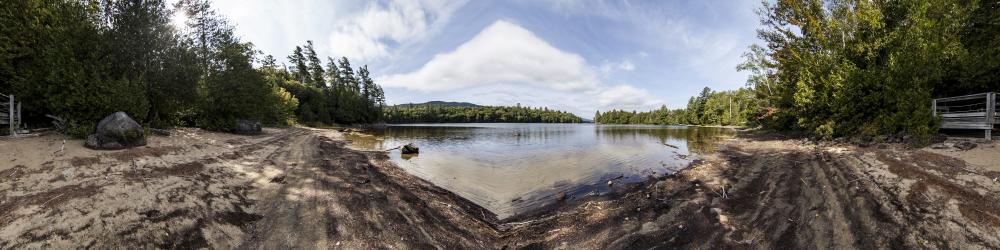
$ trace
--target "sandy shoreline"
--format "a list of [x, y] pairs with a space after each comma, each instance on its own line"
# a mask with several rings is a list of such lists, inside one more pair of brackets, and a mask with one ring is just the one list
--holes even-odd
[[[488, 211], [456, 195], [409, 174], [391, 163], [385, 153], [347, 149], [340, 133], [330, 130], [303, 128], [268, 129], [265, 135], [247, 137], [185, 128], [174, 130], [174, 137], [151, 137], [149, 146], [119, 151], [89, 151], [78, 141], [68, 141], [62, 152], [62, 136], [54, 135], [0, 141], [0, 157], [11, 160], [0, 165], [0, 229], [0, 248], [138, 247], [143, 248], [425, 248], [470, 249], [529, 248], [606, 249], [663, 247], [670, 248], [882, 248], [898, 246], [913, 248], [1000, 248], [1000, 189], [999, 174], [988, 159], [995, 154], [995, 144], [982, 144], [977, 151], [922, 150], [861, 148], [844, 145], [816, 145], [805, 141], [747, 134], [721, 144], [720, 151], [672, 177], [652, 178], [644, 183], [620, 188], [612, 195], [562, 201], [533, 214], [500, 222]], [[969, 163], [951, 156], [968, 157]]]
[[68, 140], [64, 152], [52, 153], [62, 147], [62, 136], [54, 135], [0, 141], [0, 155], [10, 160], [0, 170], [5, 179], [0, 185], [0, 248], [202, 248], [391, 248], [429, 246], [445, 248], [481, 248], [492, 246], [496, 233], [485, 221], [493, 218], [487, 211], [427, 182], [408, 175], [390, 163], [384, 153], [347, 150], [336, 131], [304, 128], [269, 129], [262, 136], [239, 136], [185, 128], [175, 130], [172, 137], [151, 137], [149, 146], [119, 151], [93, 151], [83, 148], [80, 141]]

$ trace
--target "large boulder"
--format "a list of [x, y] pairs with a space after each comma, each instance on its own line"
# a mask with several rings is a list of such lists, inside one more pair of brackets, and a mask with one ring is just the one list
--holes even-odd
[[255, 135], [262, 134], [262, 127], [260, 122], [247, 120], [237, 120], [235, 130], [234, 128], [234, 133], [238, 134], [247, 135]]
[[401, 147], [401, 153], [404, 154], [418, 154], [419, 152], [419, 147], [412, 143], [410, 143]]
[[146, 140], [143, 127], [123, 112], [119, 111], [108, 116], [103, 119], [98, 123], [94, 134], [89, 135], [84, 145], [90, 148], [104, 150], [115, 150], [146, 145]]

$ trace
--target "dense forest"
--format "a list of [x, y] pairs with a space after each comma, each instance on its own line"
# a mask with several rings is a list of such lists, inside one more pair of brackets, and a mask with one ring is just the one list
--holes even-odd
[[[364, 123], [379, 121], [384, 100], [381, 88], [372, 82], [366, 67], [359, 68], [356, 74], [345, 57], [336, 62], [329, 58], [325, 69], [308, 42], [305, 49], [296, 48], [288, 60], [293, 64], [289, 69], [277, 66], [270, 55], [259, 61], [260, 52], [255, 50], [252, 43], [242, 41], [233, 33], [233, 26], [204, 0], [183, 0], [169, 7], [164, 0], [127, 1], [14, 0], [4, 2], [0, 8], [0, 88], [0, 92], [15, 95], [23, 104], [26, 123], [45, 126], [50, 120], [44, 115], [51, 114], [68, 120], [68, 134], [81, 137], [92, 132], [97, 121], [115, 111], [124, 111], [141, 123], [151, 127], [195, 126], [213, 130], [229, 131], [237, 119], [256, 120], [268, 125], [284, 125], [298, 121], [309, 124], [332, 123]], [[169, 22], [174, 12], [187, 17], [186, 27], [176, 27]]]
[[486, 123], [494, 122], [511, 123], [578, 123], [583, 122], [581, 118], [568, 112], [542, 108], [522, 107], [518, 105], [513, 107], [505, 106], [473, 106], [463, 105], [459, 106], [449, 105], [419, 105], [405, 104], [387, 107], [384, 110], [385, 120], [389, 123]]
[[751, 47], [745, 56], [747, 60], [737, 68], [751, 73], [748, 83], [755, 97], [761, 100], [760, 121], [764, 126], [784, 130], [803, 130], [824, 138], [839, 136], [891, 134], [900, 132], [923, 137], [936, 131], [937, 123], [930, 109], [931, 98], [996, 91], [1000, 91], [1000, 0], [918, 0], [896, 1], [780, 0], [774, 3], [764, 1], [764, 7], [758, 12], [763, 26], [758, 32], [765, 45]]
[[1000, 91], [1000, 0], [971, 1], [953, 0], [867, 1], [815, 0], [780, 0], [775, 2], [763, 1], [764, 6], [758, 11], [763, 27], [757, 32], [765, 45], [752, 45], [744, 55], [745, 61], [737, 66], [737, 70], [750, 73], [746, 89], [719, 92], [703, 91], [700, 96], [692, 98], [686, 109], [669, 110], [665, 107], [647, 112], [610, 111], [596, 114], [598, 123], [659, 124], [759, 125], [779, 130], [800, 130], [823, 138], [904, 133], [923, 138], [936, 132], [938, 122], [933, 116], [930, 106], [931, 98]]
[[687, 107], [683, 109], [669, 109], [665, 106], [655, 110], [643, 112], [617, 110], [613, 110], [602, 113], [598, 111], [595, 115], [595, 122], [603, 124], [645, 124], [668, 125], [679, 124], [702, 125], [723, 125], [744, 126], [753, 121], [754, 116], [758, 109], [758, 102], [754, 99], [750, 90], [742, 88], [729, 91], [713, 91], [706, 87], [699, 96], [691, 97], [688, 102]]
[[359, 67], [356, 73], [347, 58], [343, 57], [338, 61], [328, 57], [325, 69], [315, 51], [310, 40], [303, 46], [297, 46], [288, 58], [292, 68], [278, 67], [275, 63], [275, 59], [270, 56], [265, 57], [262, 68], [263, 72], [279, 86], [290, 92], [300, 102], [294, 113], [299, 123], [310, 125], [349, 124], [368, 124], [382, 121], [382, 114], [381, 110], [385, 102], [384, 92], [381, 87], [371, 79], [367, 66]]

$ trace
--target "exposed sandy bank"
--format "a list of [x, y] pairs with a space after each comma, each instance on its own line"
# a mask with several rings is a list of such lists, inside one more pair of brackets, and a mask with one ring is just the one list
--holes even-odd
[[0, 141], [0, 155], [4, 161], [0, 167], [0, 248], [199, 248], [345, 248], [349, 249], [403, 247], [479, 248], [492, 246], [497, 233], [482, 220], [490, 220], [492, 215], [460, 198], [409, 175], [387, 162], [384, 154], [353, 151], [344, 148], [337, 132], [303, 128], [267, 129], [265, 135], [251, 137], [207, 132], [195, 129], [177, 129], [172, 137], [151, 137], [149, 146], [119, 151], [93, 151], [82, 147], [82, 140], [67, 140], [64, 152], [53, 153], [62, 147], [62, 136], [56, 135]]
[[[1000, 144], [997, 140], [987, 141], [980, 139], [962, 139], [958, 140], [950, 140], [937, 148], [929, 147], [922, 150], [961, 159], [965, 161], [970, 165], [983, 168], [992, 171], [1000, 171], [1000, 147], [997, 146]], [[949, 146], [952, 144], [962, 140], [977, 142], [977, 147], [969, 150], [962, 150]]]
[[814, 145], [804, 141], [745, 136], [724, 144], [718, 154], [672, 178], [650, 182], [622, 193], [618, 196], [573, 202], [532, 220], [513, 224], [501, 243], [517, 247], [616, 249], [678, 248], [713, 249], [747, 248], [756, 249], [876, 249], [893, 248], [918, 249], [959, 249], [1000, 248], [1000, 183], [994, 181], [1000, 174], [967, 164], [961, 160], [921, 150], [856, 148], [852, 146]]
[[[178, 129], [173, 137], [151, 137], [149, 146], [120, 151], [92, 151], [82, 148], [82, 141], [67, 141], [66, 150], [55, 153], [62, 146], [62, 137], [56, 135], [0, 141], [0, 230], [0, 248], [263, 248], [428, 249], [563, 248], [567, 249], [730, 248], [1000, 248], [1000, 182], [993, 181], [1000, 173], [928, 150], [858, 148], [851, 146], [809, 144], [803, 141], [747, 136], [725, 142], [718, 153], [707, 156], [705, 161], [672, 177], [656, 178], [637, 186], [619, 187], [615, 195], [564, 201], [536, 215], [500, 224], [491, 213], [447, 191], [412, 176], [390, 163], [384, 152], [369, 152], [347, 149], [338, 131], [302, 128], [269, 129], [265, 135], [250, 137], [206, 132], [195, 129]], [[987, 158], [993, 148], [980, 146]]]

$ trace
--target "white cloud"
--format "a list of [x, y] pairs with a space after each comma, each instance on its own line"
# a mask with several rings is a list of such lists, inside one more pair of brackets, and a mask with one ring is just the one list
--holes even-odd
[[626, 71], [632, 71], [635, 69], [635, 65], [630, 61], [629, 60], [625, 60], [618, 65], [619, 69]]
[[646, 91], [629, 85], [620, 85], [608, 88], [600, 92], [597, 99], [599, 104], [603, 108], [632, 109], [649, 109], [663, 103], [663, 101], [655, 98]]
[[339, 56], [346, 56], [352, 59], [362, 60], [371, 59], [382, 59], [390, 56], [392, 45], [405, 45], [418, 42], [424, 39], [447, 22], [454, 11], [463, 5], [463, 1], [448, 2], [436, 0], [432, 1], [398, 0], [389, 2], [384, 6], [372, 1], [362, 13], [336, 26], [334, 30], [329, 36], [329, 44], [331, 52]]
[[601, 65], [599, 69], [602, 76], [607, 78], [612, 73], [619, 70], [624, 71], [635, 71], [635, 66], [630, 60], [626, 59], [619, 62], [615, 62], [605, 61]]
[[[386, 89], [391, 98], [399, 98], [400, 103], [433, 100], [466, 100], [473, 95], [476, 103], [492, 105], [513, 105], [517, 103], [528, 106], [539, 107], [543, 106], [569, 111], [587, 118], [597, 109], [651, 109], [664, 103], [655, 98], [646, 90], [625, 84], [610, 86], [603, 84], [597, 77], [598, 73], [604, 74], [608, 71], [634, 71], [636, 66], [628, 59], [616, 62], [605, 62], [599, 67], [591, 66], [579, 55], [558, 49], [526, 29], [507, 21], [497, 21], [463, 44], [452, 51], [436, 55], [432, 59], [417, 70], [407, 73], [383, 76], [377, 79]], [[420, 100], [411, 98], [413, 90], [422, 92]]]
[[581, 56], [563, 51], [554, 47], [531, 32], [515, 24], [505, 21], [497, 21], [486, 28], [474, 37], [451, 52], [436, 55], [420, 69], [410, 73], [385, 76], [380, 79], [384, 86], [393, 87], [404, 87], [412, 90], [429, 91], [453, 90], [493, 84], [514, 84], [538, 87], [561, 91], [583, 91], [596, 90], [599, 84], [590, 67]]

